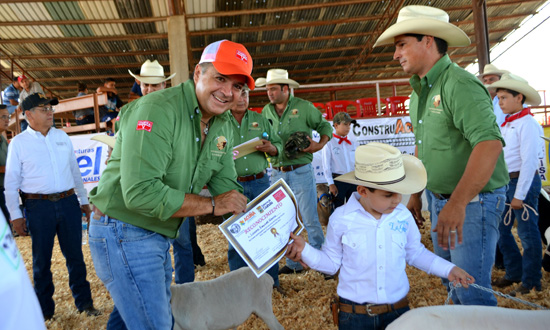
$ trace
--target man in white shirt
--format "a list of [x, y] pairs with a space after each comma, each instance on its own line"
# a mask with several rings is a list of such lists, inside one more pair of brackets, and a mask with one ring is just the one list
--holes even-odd
[[[84, 212], [89, 222], [90, 211], [87, 195], [83, 184], [71, 141], [65, 132], [51, 127], [53, 112], [51, 105], [58, 104], [58, 99], [48, 99], [42, 94], [34, 93], [22, 101], [22, 108], [30, 125], [26, 131], [14, 137], [8, 148], [5, 181], [5, 196], [14, 229], [20, 236], [31, 234], [32, 241], [34, 286], [45, 320], [51, 319], [54, 315], [55, 305], [53, 298], [54, 289], [51, 270], [51, 262], [54, 239], [57, 234], [60, 247], [66, 259], [69, 276], [69, 283], [78, 310], [94, 316], [101, 314], [93, 306], [89, 283], [86, 279], [86, 268], [82, 252], [82, 244], [81, 217]], [[22, 197], [25, 209], [26, 223], [19, 205], [20, 192]], [[75, 189], [80, 199], [80, 204], [75, 193]]]
[[[489, 88], [490, 85], [500, 80], [502, 75], [510, 72], [506, 70], [499, 70], [495, 65], [491, 64], [486, 64], [484, 67], [483, 73], [477, 76], [481, 81], [486, 88]], [[503, 112], [499, 105], [499, 100], [495, 91], [489, 90], [493, 103], [494, 113], [496, 117], [496, 121], [499, 126], [504, 122], [506, 116]]]

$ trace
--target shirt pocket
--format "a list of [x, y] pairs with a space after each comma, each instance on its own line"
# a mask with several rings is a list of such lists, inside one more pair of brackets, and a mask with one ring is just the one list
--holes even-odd
[[343, 252], [343, 263], [350, 263], [355, 265], [354, 269], [355, 268], [360, 265], [366, 262], [367, 247], [367, 243], [365, 235], [360, 234], [356, 233], [347, 233], [342, 236]]
[[448, 126], [447, 118], [444, 112], [438, 113], [433, 113], [428, 110], [429, 113], [424, 120], [424, 126], [425, 124], [424, 133], [424, 138], [428, 144], [429, 148], [433, 150], [449, 150], [451, 147], [451, 137], [449, 133]]
[[399, 269], [403, 268], [404, 269], [406, 261], [406, 251], [405, 247], [406, 245], [407, 239], [405, 235], [401, 233], [397, 234], [391, 234], [392, 246], [391, 250], [392, 254], [393, 264], [399, 267]]

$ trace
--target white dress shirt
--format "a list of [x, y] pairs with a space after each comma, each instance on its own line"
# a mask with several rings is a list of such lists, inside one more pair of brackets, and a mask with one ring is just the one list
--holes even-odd
[[358, 144], [356, 140], [348, 135], [351, 145], [344, 141], [339, 145], [339, 139], [334, 137], [326, 143], [322, 150], [322, 157], [324, 174], [328, 184], [334, 184], [332, 174], [344, 174], [354, 170], [355, 154]]
[[503, 149], [505, 161], [509, 172], [520, 172], [514, 196], [515, 199], [524, 200], [532, 183], [535, 172], [538, 168], [539, 158], [544, 158], [544, 140], [540, 137], [544, 135], [541, 126], [532, 115], [527, 115], [508, 123], [504, 127], [500, 127], [501, 133], [504, 139], [506, 145]]
[[24, 132], [14, 137], [9, 145], [6, 165], [5, 190], [6, 203], [12, 220], [23, 218], [19, 206], [19, 196], [18, 189], [26, 193], [41, 194], [61, 193], [74, 187], [82, 205], [88, 204], [87, 192], [84, 187], [71, 140], [65, 132], [52, 127], [45, 136], [29, 127]]
[[320, 251], [307, 244], [302, 253], [302, 260], [310, 267], [324, 273], [332, 275], [340, 269], [337, 291], [339, 296], [360, 304], [365, 303], [385, 304], [397, 302], [406, 296], [409, 290], [409, 283], [405, 269], [407, 263], [431, 274], [447, 278], [454, 265], [427, 250], [420, 240], [421, 236], [410, 211], [401, 203], [391, 214], [384, 214], [378, 220], [365, 210], [358, 200], [360, 196], [356, 191], [345, 205], [336, 209], [329, 221], [325, 242]]

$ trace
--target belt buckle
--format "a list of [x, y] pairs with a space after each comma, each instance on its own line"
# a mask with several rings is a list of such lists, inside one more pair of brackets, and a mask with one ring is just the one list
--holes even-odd
[[371, 310], [371, 306], [375, 306], [377, 304], [367, 304], [366, 307], [366, 311], [369, 316], [373, 317], [377, 315], [379, 314], [374, 314]]
[[61, 198], [61, 194], [57, 193], [53, 193], [55, 194], [49, 194], [48, 196], [48, 200], [52, 202], [56, 202], [60, 200]]

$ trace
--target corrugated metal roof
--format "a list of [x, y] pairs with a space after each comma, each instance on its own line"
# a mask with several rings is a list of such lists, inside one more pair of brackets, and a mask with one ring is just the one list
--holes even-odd
[[[108, 76], [116, 76], [119, 84], [125, 92], [134, 79], [126, 73], [128, 69], [135, 70], [147, 59], [157, 59], [165, 64], [169, 61], [166, 17], [178, 14], [178, 1], [184, 4], [181, 13], [187, 15], [188, 31], [181, 31], [182, 36], [186, 35], [192, 50], [190, 68], [199, 60], [202, 48], [216, 40], [227, 39], [246, 44], [254, 60], [254, 77], [264, 76], [269, 67], [280, 66], [289, 70], [293, 78], [301, 83], [334, 82], [345, 68], [349, 68], [363, 50], [367, 42], [372, 42], [376, 37], [373, 33], [381, 17], [392, 1], [358, 0], [282, 0], [276, 1], [258, 0], [131, 0], [61, 1], [17, 1], [0, 3], [0, 63], [6, 73], [11, 67], [10, 57], [16, 62], [16, 74], [21, 72], [20, 67], [51, 91], [61, 96], [73, 96], [73, 88], [80, 79], [92, 88]], [[546, 1], [487, 0], [489, 34], [491, 45], [495, 45]], [[365, 50], [369, 53], [350, 80], [375, 79], [406, 76], [392, 57], [393, 47], [380, 47]], [[405, 0], [404, 5], [418, 4], [435, 6], [447, 10], [451, 20], [467, 33], [475, 43], [472, 0]], [[452, 59], [464, 66], [474, 61], [477, 56], [474, 47], [449, 49]], [[9, 81], [2, 76], [2, 89]]]

